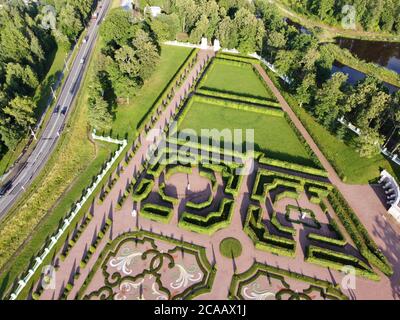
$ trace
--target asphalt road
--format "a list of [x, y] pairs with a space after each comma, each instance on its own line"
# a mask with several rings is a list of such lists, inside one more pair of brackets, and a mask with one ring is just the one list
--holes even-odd
[[11, 188], [0, 198], [0, 218], [1, 220], [11, 207], [28, 187], [31, 182], [39, 173], [46, 163], [53, 151], [63, 129], [66, 121], [67, 116], [73, 106], [74, 99], [80, 87], [82, 78], [91, 55], [96, 41], [99, 27], [103, 19], [110, 4], [110, 0], [101, 0], [98, 5], [102, 8], [97, 10], [98, 14], [97, 19], [92, 19], [87, 28], [87, 39], [86, 43], [81, 43], [80, 47], [59, 95], [56, 101], [55, 107], [47, 124], [40, 138], [31, 154], [22, 168], [13, 180]]

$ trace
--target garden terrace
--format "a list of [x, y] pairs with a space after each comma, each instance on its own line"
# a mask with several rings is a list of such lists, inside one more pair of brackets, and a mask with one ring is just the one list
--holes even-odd
[[204, 248], [199, 246], [142, 231], [126, 234], [116, 239], [105, 248], [102, 253], [103, 258], [96, 264], [90, 280], [80, 291], [79, 296], [90, 300], [105, 299], [125, 300], [142, 299], [162, 300], [173, 299], [185, 299], [192, 298], [201, 293], [209, 291], [212, 286], [215, 271], [207, 259]]
[[293, 272], [258, 263], [254, 263], [252, 267], [243, 273], [235, 275], [232, 280], [230, 291], [231, 299], [252, 300], [341, 300], [349, 299], [340, 290], [339, 288], [326, 281], [324, 281]]
[[[329, 183], [259, 168], [254, 181], [251, 197], [252, 200], [258, 202], [260, 206], [250, 205], [246, 217], [244, 230], [251, 238], [257, 248], [279, 254], [295, 257], [296, 242], [301, 245], [302, 253], [306, 261], [334, 268], [339, 270], [347, 265], [355, 266], [357, 274], [373, 280], [380, 279], [370, 265], [375, 265], [384, 272], [389, 272], [390, 268], [385, 258], [381, 255], [361, 224], [357, 224], [360, 229], [356, 228], [347, 210], [344, 201]], [[363, 236], [369, 244], [371, 249], [367, 249]]]
[[218, 55], [209, 66], [207, 72], [198, 86], [199, 89], [214, 91], [218, 93], [235, 94], [245, 97], [266, 100], [275, 101], [273, 94], [256, 72], [254, 71], [253, 66], [246, 58], [244, 61], [232, 60], [233, 56]]
[[[314, 167], [318, 166], [313, 159], [304, 145], [299, 139], [285, 118], [283, 112], [279, 109], [272, 107], [260, 107], [240, 102], [233, 102], [208, 96], [199, 96], [195, 95], [189, 101], [181, 115], [178, 121], [178, 131], [189, 129], [196, 131], [199, 137], [202, 129], [216, 129], [221, 131], [225, 129], [230, 129], [232, 133], [234, 129], [242, 129], [243, 134], [250, 128], [254, 129], [254, 142], [256, 151], [261, 151], [270, 158], [306, 166], [310, 167]], [[231, 144], [232, 141], [225, 141]], [[242, 144], [237, 146], [241, 148]]]

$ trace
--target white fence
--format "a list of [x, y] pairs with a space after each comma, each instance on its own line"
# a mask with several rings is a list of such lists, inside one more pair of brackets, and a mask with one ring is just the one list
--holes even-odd
[[38, 269], [57, 242], [68, 228], [80, 210], [101, 182], [102, 180], [111, 168], [114, 163], [120, 156], [127, 145], [127, 140], [118, 140], [108, 137], [97, 136], [93, 131], [92, 136], [93, 139], [118, 144], [120, 145], [119, 149], [116, 152], [112, 159], [107, 162], [106, 165], [96, 179], [88, 189], [81, 199], [76, 205], [75, 207], [64, 220], [64, 223], [60, 229], [50, 239], [50, 244], [46, 247], [41, 255], [35, 258], [35, 263], [33, 267], [29, 269], [27, 275], [22, 279], [18, 282], [18, 286], [16, 290], [10, 295], [10, 300], [15, 300]]

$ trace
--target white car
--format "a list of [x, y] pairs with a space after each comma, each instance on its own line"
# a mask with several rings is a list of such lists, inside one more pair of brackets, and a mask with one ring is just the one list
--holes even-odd
[[84, 64], [85, 60], [83, 57], [80, 61], [80, 64]]

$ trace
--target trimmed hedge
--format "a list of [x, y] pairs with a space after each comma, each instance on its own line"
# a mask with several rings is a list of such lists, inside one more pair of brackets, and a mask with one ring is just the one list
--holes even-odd
[[347, 241], [343, 238], [339, 239], [327, 237], [322, 235], [313, 233], [306, 234], [308, 239], [324, 243], [331, 245], [343, 247], [347, 244]]
[[221, 202], [219, 210], [216, 212], [210, 212], [205, 216], [201, 216], [187, 212], [183, 212], [182, 216], [178, 224], [182, 228], [191, 231], [204, 234], [210, 235], [223, 228], [226, 228], [231, 222], [233, 214], [234, 205], [234, 201], [230, 199], [224, 198]]
[[386, 258], [369, 235], [368, 232], [362, 224], [354, 212], [350, 207], [346, 201], [335, 188], [328, 196], [329, 201], [344, 226], [361, 253], [368, 261], [370, 263], [374, 265], [386, 275], [390, 277], [393, 273], [392, 267]]
[[[141, 230], [127, 233], [121, 235], [116, 239], [107, 243], [107, 244], [101, 253], [98, 259], [86, 278], [83, 284], [76, 295], [75, 299], [88, 299], [90, 295], [84, 295], [88, 286], [99, 269], [102, 266], [107, 262], [111, 251], [115, 251], [117, 247], [121, 242], [133, 239], [142, 239], [146, 238], [162, 240], [171, 243], [184, 250], [198, 253], [195, 258], [199, 264], [201, 270], [205, 276], [203, 277], [202, 281], [197, 283], [173, 298], [176, 299], [192, 299], [200, 295], [211, 291], [213, 282], [216, 274], [216, 267], [211, 265], [208, 260], [205, 248], [197, 245], [179, 240], [169, 237]], [[108, 282], [106, 282], [106, 286], [102, 288], [108, 289], [110, 286]], [[112, 291], [110, 288], [110, 297], [112, 297]]]
[[361, 260], [353, 256], [339, 252], [333, 251], [331, 250], [310, 245], [307, 249], [306, 261], [320, 265], [326, 267], [335, 269], [339, 271], [342, 271], [344, 267], [349, 266], [353, 267], [355, 271], [357, 276], [362, 276], [375, 281], [379, 281], [380, 279], [379, 275], [378, 275]]
[[151, 220], [163, 223], [169, 223], [172, 217], [173, 213], [173, 209], [160, 205], [149, 203], [144, 205], [143, 205], [140, 211], [140, 215]]
[[92, 219], [93, 217], [90, 212], [88, 212], [84, 220], [77, 230], [68, 242], [67, 248], [65, 250], [64, 249], [60, 255], [61, 260], [64, 260], [68, 255], [70, 251], [75, 244], [78, 240], [80, 236], [84, 231]]
[[328, 174], [325, 170], [306, 166], [301, 165], [284, 161], [275, 159], [269, 158], [265, 156], [261, 156], [258, 160], [260, 164], [263, 164], [277, 167], [286, 169], [300, 172], [312, 175], [326, 177], [329, 175]]
[[316, 168], [323, 168], [323, 167], [317, 156], [316, 156], [314, 152], [306, 141], [305, 139], [298, 129], [294, 124], [288, 115], [285, 112], [284, 116], [287, 122], [290, 126], [296, 135], [299, 140], [303, 145], [307, 153], [316, 166]]
[[133, 200], [137, 202], [145, 200], [149, 195], [150, 194], [154, 184], [154, 180], [144, 178], [140, 180], [137, 186], [134, 191], [132, 196]]
[[276, 211], [273, 211], [272, 213], [271, 220], [271, 224], [279, 231], [290, 235], [294, 237], [296, 234], [296, 229], [292, 227], [282, 225], [278, 219]]
[[251, 104], [259, 105], [259, 107], [268, 106], [268, 107], [281, 108], [280, 104], [278, 102], [267, 99], [263, 99], [255, 97], [245, 96], [229, 92], [222, 92], [218, 90], [211, 88], [204, 88], [202, 89], [197, 89], [196, 92], [198, 94], [207, 96], [211, 96], [234, 101], [238, 101], [246, 103]]
[[165, 178], [166, 181], [173, 175], [177, 173], [191, 174], [192, 172], [192, 168], [191, 166], [179, 165], [168, 165], [166, 169]]
[[[300, 223], [306, 226], [319, 229], [321, 228], [321, 225], [318, 220], [317, 220], [313, 211], [309, 209], [305, 209], [297, 206], [291, 205], [290, 204], [286, 206], [286, 210], [285, 215], [286, 220], [293, 223], [300, 224]], [[300, 220], [296, 220], [291, 218], [290, 216], [290, 212], [291, 210], [295, 210], [299, 212], [304, 212], [308, 213], [310, 217], [313, 221], [315, 225], [308, 224], [307, 222]]]
[[186, 203], [186, 207], [191, 208], [191, 209], [202, 210], [208, 207], [212, 204], [214, 198], [212, 192], [209, 197], [206, 201], [199, 203], [195, 203], [191, 201], [189, 201]]
[[227, 60], [244, 62], [248, 64], [260, 64], [260, 60], [257, 59], [249, 56], [245, 56], [238, 54], [234, 54], [223, 52], [218, 52], [216, 56], [218, 60], [218, 58]]
[[231, 237], [230, 237], [223, 239], [220, 243], [219, 249], [222, 255], [227, 258], [236, 258], [240, 256], [242, 252], [242, 246], [240, 242], [240, 241], [235, 238]]
[[197, 56], [199, 49], [193, 49], [186, 59], [164, 89], [159, 97], [152, 107], [147, 113], [141, 120], [138, 124], [136, 128], [138, 132], [142, 131], [145, 128], [146, 124], [150, 122], [154, 114], [154, 110], [158, 108], [161, 105], [163, 105], [163, 101], [169, 101], [172, 92], [175, 86], [179, 86], [181, 84], [182, 78], [183, 73], [186, 68], [193, 64], [197, 61]]
[[85, 268], [89, 260], [93, 254], [96, 250], [100, 242], [103, 238], [105, 234], [110, 228], [112, 224], [112, 220], [109, 218], [107, 218], [105, 224], [102, 228], [98, 233], [96, 238], [92, 243], [91, 245], [87, 251], [85, 257], [81, 260], [80, 265], [81, 269]]
[[325, 190], [330, 190], [334, 187], [331, 184], [301, 177], [269, 170], [260, 168], [262, 169], [258, 169], [257, 175], [254, 183], [251, 198], [256, 201], [263, 201], [266, 193], [270, 191], [279, 186], [284, 186], [296, 189], [296, 192], [300, 192], [311, 187], [318, 188]]
[[305, 282], [322, 289], [324, 295], [338, 299], [346, 300], [349, 298], [341, 292], [339, 285], [334, 286], [333, 284], [327, 281], [318, 279], [301, 274], [271, 266], [262, 264], [256, 261], [248, 270], [240, 274], [235, 274], [232, 279], [230, 287], [229, 294], [230, 298], [236, 299], [240, 299], [242, 298], [240, 294], [242, 286], [248, 284], [251, 280], [256, 278], [260, 272], [265, 273], [269, 276], [280, 277], [288, 277], [297, 280]]
[[178, 204], [179, 200], [180, 199], [174, 198], [176, 197], [169, 196], [165, 193], [165, 189], [166, 185], [165, 183], [161, 183], [159, 186], [159, 194], [163, 201], [170, 203], [174, 205]]
[[207, 168], [201, 165], [199, 167], [199, 175], [207, 179], [211, 182], [212, 189], [214, 192], [217, 186], [218, 186], [217, 179], [216, 179], [214, 171], [210, 170]]
[[291, 257], [295, 257], [296, 244], [295, 240], [277, 236], [270, 234], [268, 230], [262, 221], [262, 210], [259, 206], [250, 205], [247, 213], [246, 220], [244, 226], [244, 231], [250, 238], [253, 242], [256, 248], [262, 250], [276, 254]]
[[[265, 106], [261, 107], [243, 102], [239, 101], [230, 101], [216, 97], [197, 95], [195, 94], [191, 99], [192, 103], [197, 102], [205, 103], [216, 106], [221, 106], [233, 109], [263, 114], [271, 116], [284, 117], [285, 115], [282, 109], [279, 109], [275, 107], [269, 107]], [[189, 105], [188, 105], [185, 110], [189, 110]], [[181, 116], [180, 119], [184, 119], [184, 116]], [[178, 128], [179, 126], [179, 119], [178, 121]]]

